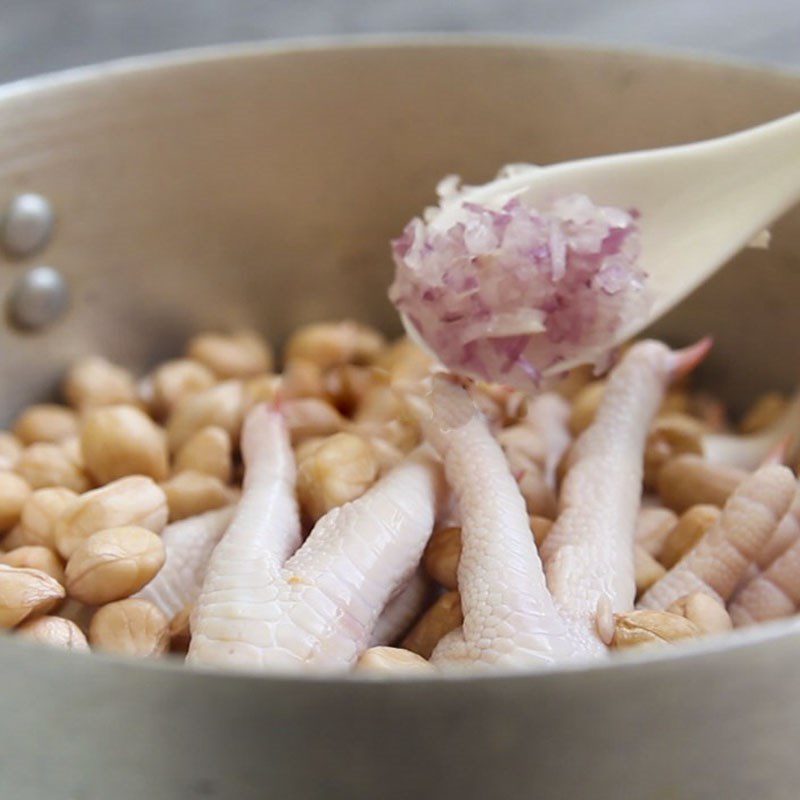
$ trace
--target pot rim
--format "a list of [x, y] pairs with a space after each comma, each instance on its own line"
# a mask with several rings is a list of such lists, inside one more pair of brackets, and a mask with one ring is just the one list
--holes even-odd
[[[72, 87], [87, 86], [98, 80], [156, 70], [170, 70], [206, 63], [306, 52], [415, 49], [500, 49], [626, 58], [718, 68], [800, 82], [800, 69], [677, 48], [626, 47], [589, 43], [574, 38], [492, 33], [409, 33], [405, 34], [357, 34], [284, 38], [183, 48], [154, 54], [138, 55], [19, 79], [0, 86], [0, 104], [18, 98]], [[279, 685], [297, 683], [342, 686], [342, 682], [359, 685], [425, 686], [449, 684], [545, 681], [587, 673], [601, 677], [610, 670], [617, 672], [680, 661], [688, 667], [703, 659], [724, 658], [733, 652], [753, 650], [790, 637], [800, 638], [800, 615], [683, 643], [677, 648], [640, 648], [627, 653], [612, 654], [611, 658], [583, 663], [564, 664], [535, 671], [440, 675], [409, 678], [377, 678], [362, 674], [262, 673], [239, 671], [218, 671], [195, 667], [187, 669], [177, 657], [149, 661], [93, 652], [91, 660], [101, 668], [174, 672], [203, 681], [225, 679], [247, 682], [253, 688], [266, 682]], [[63, 657], [73, 664], [76, 655], [10, 637], [0, 643], [0, 659], [9, 646], [18, 652], [29, 649], [32, 655], [52, 659], [55, 667]]]

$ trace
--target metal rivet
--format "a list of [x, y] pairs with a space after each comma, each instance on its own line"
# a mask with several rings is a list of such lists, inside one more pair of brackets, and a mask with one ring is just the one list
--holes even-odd
[[13, 324], [19, 327], [29, 329], [39, 329], [56, 321], [67, 309], [69, 302], [69, 294], [66, 282], [60, 272], [49, 266], [40, 266], [28, 270], [18, 278], [11, 290], [8, 300], [8, 314]]
[[19, 194], [12, 199], [3, 217], [0, 226], [0, 244], [9, 255], [16, 257], [28, 257], [41, 250], [50, 239], [55, 221], [54, 211], [45, 197], [34, 193]]

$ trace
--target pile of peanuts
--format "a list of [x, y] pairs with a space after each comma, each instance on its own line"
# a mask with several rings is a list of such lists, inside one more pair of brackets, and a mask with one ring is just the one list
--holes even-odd
[[[252, 331], [200, 334], [189, 341], [184, 357], [164, 362], [142, 378], [96, 355], [79, 360], [63, 377], [63, 403], [34, 404], [22, 412], [0, 439], [0, 628], [33, 641], [78, 651], [91, 649], [146, 658], [187, 651], [190, 607], [169, 620], [152, 602], [135, 596], [163, 567], [166, 553], [160, 534], [168, 523], [236, 503], [240, 490], [239, 436], [244, 416], [255, 403], [279, 401], [290, 431], [298, 465], [297, 494], [307, 528], [331, 509], [358, 497], [420, 442], [420, 431], [399, 387], [416, 387], [430, 373], [432, 361], [405, 338], [389, 344], [379, 332], [352, 321], [302, 326], [287, 342], [279, 373], [269, 343]], [[702, 457], [702, 433], [729, 429], [723, 404], [683, 384], [670, 392], [650, 434], [645, 461], [645, 490], [661, 500], [641, 513], [636, 559], [637, 587], [642, 593], [692, 547], [719, 516], [719, 509], [740, 478], [734, 469], [710, 466]], [[536, 448], [516, 425], [525, 412], [525, 398], [501, 386], [478, 385], [475, 396], [494, 427], [518, 478], [539, 544], [544, 540], [557, 511], [557, 499], [536, 462]], [[460, 551], [460, 528], [446, 525], [435, 531], [422, 559], [435, 597], [401, 642], [403, 648], [427, 659], [440, 638], [462, 623], [457, 574]], [[616, 620], [615, 646], [667, 642], [730, 626], [701, 596], [685, 598], [668, 613], [635, 611]], [[605, 384], [579, 369], [558, 389], [571, 403], [570, 431], [576, 437], [593, 419]], [[741, 431], [755, 432], [769, 425], [785, 407], [786, 398], [771, 394], [761, 399], [741, 423]]]
[[240, 489], [239, 435], [244, 416], [255, 403], [280, 400], [296, 451], [298, 466], [298, 497], [308, 526], [328, 510], [359, 496], [386, 470], [398, 463], [418, 441], [418, 430], [390, 387], [390, 377], [416, 381], [430, 368], [427, 358], [405, 342], [389, 346], [381, 334], [355, 322], [310, 325], [297, 330], [285, 347], [283, 373], [274, 372], [274, 356], [266, 340], [252, 332], [196, 335], [188, 344], [185, 357], [167, 361], [139, 380], [129, 371], [95, 355], [80, 360], [69, 369], [62, 382], [63, 404], [36, 404], [23, 411], [0, 439], [0, 627], [28, 639], [75, 650], [95, 649], [143, 658], [187, 649], [189, 608], [170, 620], [152, 603], [134, 595], [158, 574], [166, 559], [160, 534], [167, 524], [237, 502]]

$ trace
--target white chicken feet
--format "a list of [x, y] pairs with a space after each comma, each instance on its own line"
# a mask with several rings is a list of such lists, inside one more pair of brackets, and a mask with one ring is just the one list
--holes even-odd
[[284, 421], [280, 414], [263, 406], [253, 409], [244, 425], [242, 444], [246, 473], [243, 495], [236, 516], [211, 557], [205, 582], [192, 618], [192, 639], [187, 659], [188, 663], [249, 669], [295, 670], [300, 669], [347, 670], [367, 646], [379, 615], [397, 587], [411, 576], [433, 527], [441, 483], [440, 467], [424, 449], [417, 450], [355, 501], [334, 509], [320, 519], [299, 551], [300, 523], [294, 492], [295, 465]]
[[632, 610], [634, 598], [633, 537], [640, 500], [643, 451], [647, 432], [671, 378], [692, 368], [708, 350], [707, 342], [677, 353], [656, 342], [644, 342], [632, 348], [611, 376], [597, 418], [576, 444], [571, 468], [562, 491], [562, 513], [545, 542], [548, 565], [547, 581], [531, 534], [523, 500], [496, 440], [464, 389], [450, 378], [435, 376], [431, 398], [432, 418], [424, 421], [426, 434], [442, 456], [448, 481], [457, 496], [462, 525], [462, 550], [458, 578], [464, 621], [461, 628], [447, 635], [433, 652], [432, 661], [444, 666], [498, 665], [512, 667], [547, 664], [562, 660], [603, 655], [606, 648], [597, 631], [597, 609], [606, 606], [608, 612]]

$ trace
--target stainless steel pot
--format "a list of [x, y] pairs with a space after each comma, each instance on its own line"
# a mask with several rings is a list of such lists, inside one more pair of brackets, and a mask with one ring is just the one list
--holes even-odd
[[[383, 40], [222, 48], [130, 61], [15, 84], [0, 91], [0, 207], [24, 190], [43, 194], [56, 210], [57, 226], [48, 247], [29, 260], [0, 259], [0, 300], [14, 304], [26, 268], [43, 262], [59, 270], [70, 290], [71, 306], [62, 320], [31, 333], [0, 322], [0, 422], [52, 388], [69, 358], [94, 350], [137, 367], [177, 351], [183, 338], [198, 328], [253, 323], [278, 340], [300, 321], [348, 315], [396, 329], [384, 292], [390, 275], [386, 240], [429, 200], [437, 178], [450, 171], [480, 181], [511, 160], [548, 161], [713, 136], [800, 108], [800, 76], [682, 58], [561, 47], [506, 40]], [[379, 683], [218, 675], [186, 671], [180, 665], [70, 656], [6, 640], [0, 643], [0, 797], [12, 800], [251, 798], [683, 798], [796, 798], [800, 772], [797, 743], [800, 732], [800, 627], [791, 621], [658, 655], [640, 655], [587, 669], [484, 679]], [[684, 342], [710, 330], [719, 342], [706, 377], [738, 405], [764, 386], [790, 387], [798, 378], [793, 346], [800, 335], [800, 213], [776, 226], [770, 252], [750, 251], [661, 325], [659, 333]]]

